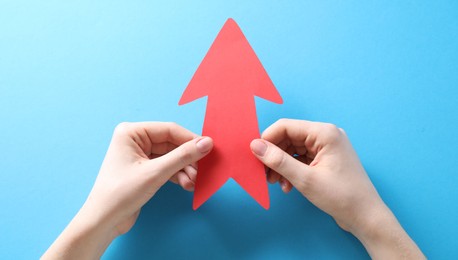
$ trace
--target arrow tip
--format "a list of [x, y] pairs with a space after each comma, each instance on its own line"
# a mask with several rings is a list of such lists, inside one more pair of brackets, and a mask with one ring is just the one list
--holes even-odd
[[198, 209], [205, 201], [199, 201], [193, 200], [193, 203], [192, 207], [194, 211]]

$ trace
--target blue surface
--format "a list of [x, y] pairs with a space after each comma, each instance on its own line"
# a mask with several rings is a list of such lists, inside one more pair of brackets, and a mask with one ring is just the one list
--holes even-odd
[[[173, 121], [200, 133], [205, 110], [206, 98], [181, 107], [176, 106], [181, 94], [226, 19], [231, 16], [238, 22], [285, 101], [283, 106], [256, 99], [261, 130], [282, 117], [333, 122], [346, 130], [379, 192], [426, 255], [433, 259], [449, 259], [458, 257], [458, 206], [458, 156], [458, 1], [312, 1], [290, 1], [286, 3], [267, 4], [263, 1], [167, 1], [152, 3], [145, 1], [2, 1], [0, 6], [0, 259], [33, 259], [41, 255], [68, 223], [84, 201], [94, 181], [116, 124], [123, 121]], [[106, 252], [105, 259], [161, 258], [325, 258], [365, 259], [369, 257], [361, 244], [351, 235], [339, 229], [333, 220], [295, 192], [283, 196], [278, 186], [270, 186], [271, 209], [266, 212], [234, 183], [230, 182], [196, 212], [191, 209], [192, 195], [169, 183], [145, 206], [137, 223], [130, 233], [117, 239]]]

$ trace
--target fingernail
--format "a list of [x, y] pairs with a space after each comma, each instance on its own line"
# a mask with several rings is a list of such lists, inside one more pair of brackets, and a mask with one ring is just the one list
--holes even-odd
[[283, 190], [286, 189], [287, 184], [285, 180], [283, 179], [279, 181], [281, 182], [280, 183], [281, 187]]
[[251, 143], [251, 148], [254, 153], [259, 156], [264, 156], [265, 153], [267, 149], [267, 144], [262, 141], [258, 140], [253, 140]]
[[208, 137], [202, 137], [201, 139], [197, 141], [196, 146], [199, 152], [203, 153], [207, 153], [208, 152], [212, 149], [213, 143], [212, 139]]

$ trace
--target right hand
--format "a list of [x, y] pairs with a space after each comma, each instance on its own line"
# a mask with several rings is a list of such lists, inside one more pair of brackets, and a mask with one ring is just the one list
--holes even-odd
[[387, 257], [403, 255], [407, 252], [390, 251], [404, 241], [409, 254], [414, 252], [413, 256], [422, 256], [421, 252], [399, 224], [394, 216], [382, 200], [366, 173], [344, 130], [331, 124], [287, 119], [281, 119], [266, 129], [262, 135], [262, 139], [256, 139], [251, 142], [251, 148], [256, 157], [269, 168], [267, 179], [272, 183], [279, 181], [284, 192], [289, 192], [293, 186], [305, 196], [312, 203], [333, 217], [339, 226], [345, 230], [353, 233], [365, 245], [372, 257]]
[[367, 175], [349, 141], [344, 131], [331, 124], [285, 119], [281, 119], [265, 130], [261, 139], [254, 140], [250, 145], [255, 154], [267, 167], [271, 169], [268, 173], [268, 181], [272, 183], [279, 181], [284, 192], [289, 192], [292, 188], [291, 184], [315, 205], [327, 213], [334, 217], [339, 226], [349, 232], [367, 214], [375, 207], [379, 207], [384, 204]]

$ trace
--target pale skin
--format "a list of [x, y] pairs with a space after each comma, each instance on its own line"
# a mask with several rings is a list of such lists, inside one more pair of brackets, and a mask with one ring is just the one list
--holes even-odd
[[364, 246], [373, 259], [426, 259], [415, 243], [403, 229], [393, 214], [380, 197], [365, 171], [344, 130], [330, 124], [288, 119], [283, 119], [278, 121], [265, 130], [261, 139], [254, 140], [251, 144], [252, 151], [270, 170], [268, 174], [268, 181], [272, 183], [279, 181], [284, 192], [288, 193], [293, 185], [305, 197], [316, 206], [333, 217], [340, 227], [356, 236]]
[[[380, 197], [367, 175], [349, 141], [344, 131], [330, 124], [296, 120], [281, 119], [264, 131], [261, 139], [253, 140], [250, 145], [255, 157], [265, 164], [268, 170], [267, 178], [270, 183], [279, 182], [283, 191], [287, 193], [294, 187], [316, 206], [333, 217], [341, 228], [357, 236], [373, 259], [425, 259], [424, 255], [400, 225], [396, 218]], [[174, 123], [145, 122], [141, 123], [123, 123], [116, 128], [109, 148], [93, 188], [81, 209], [61, 234], [41, 258], [44, 259], [98, 259], [114, 239], [130, 230], [138, 217], [141, 207], [153, 197], [159, 188], [169, 180], [178, 184], [186, 190], [193, 191], [196, 178], [198, 173], [197, 162], [211, 151], [213, 144], [211, 137], [201, 137]]]

